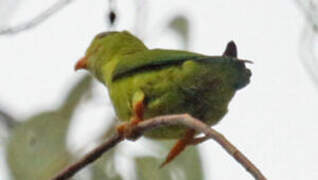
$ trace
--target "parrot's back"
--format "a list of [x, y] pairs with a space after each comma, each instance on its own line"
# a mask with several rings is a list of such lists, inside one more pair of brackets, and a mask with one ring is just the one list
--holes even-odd
[[[210, 125], [217, 123], [226, 113], [228, 104], [236, 90], [226, 82], [231, 73], [224, 70], [224, 63], [219, 63], [228, 57], [213, 57], [182, 51], [160, 50], [147, 50], [138, 54], [120, 57], [119, 62], [115, 68], [112, 75], [112, 80], [108, 84], [109, 92], [117, 114], [120, 120], [129, 121], [133, 114], [133, 107], [132, 102], [134, 97], [139, 93], [143, 93], [145, 97], [144, 103], [145, 107], [144, 112], [144, 120], [156, 116], [162, 115], [188, 113]], [[156, 129], [145, 135], [155, 138], [178, 138], [184, 136], [185, 128], [173, 126], [165, 129]]]

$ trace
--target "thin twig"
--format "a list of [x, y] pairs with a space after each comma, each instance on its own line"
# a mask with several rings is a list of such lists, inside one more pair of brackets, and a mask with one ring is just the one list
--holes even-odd
[[16, 34], [22, 31], [30, 29], [38, 25], [43, 22], [51, 16], [60, 10], [72, 1], [74, 0], [60, 0], [58, 1], [47, 9], [42, 12], [38, 15], [30, 20], [12, 27], [8, 27], [6, 28], [0, 29], [0, 35]]
[[[267, 180], [258, 169], [257, 167], [222, 135], [199, 120], [187, 114], [181, 114], [179, 115], [168, 115], [155, 117], [144, 121], [140, 123], [132, 129], [132, 135], [135, 135], [136, 138], [140, 136], [147, 131], [163, 126], [182, 125], [196, 130], [196, 131], [204, 133], [206, 136], [213, 139], [221, 145], [228, 153], [250, 173], [255, 179], [260, 180]], [[51, 180], [64, 180], [71, 177], [82, 168], [84, 167], [98, 158], [105, 152], [123, 140], [124, 138], [116, 133], [112, 138], [103, 144], [98, 147], [79, 161], [71, 165], [62, 172]]]
[[93, 150], [77, 162], [71, 165], [65, 169], [55, 177], [54, 176], [53, 180], [63, 180], [67, 179], [71, 177], [80, 170], [89, 164], [96, 160], [104, 153], [110, 149], [123, 140], [123, 137], [119, 136], [116, 132], [110, 139], [99, 146]]

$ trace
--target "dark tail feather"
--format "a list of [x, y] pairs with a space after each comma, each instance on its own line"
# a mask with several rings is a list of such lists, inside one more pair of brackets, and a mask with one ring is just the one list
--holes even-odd
[[237, 48], [235, 43], [233, 42], [235, 41], [230, 41], [227, 45], [225, 50], [223, 54], [223, 56], [234, 57], [236, 58], [237, 56]]

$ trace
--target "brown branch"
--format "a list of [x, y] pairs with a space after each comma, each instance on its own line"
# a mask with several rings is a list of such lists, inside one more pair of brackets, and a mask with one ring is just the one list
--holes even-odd
[[[222, 135], [199, 120], [187, 114], [181, 114], [179, 115], [168, 115], [155, 117], [144, 121], [140, 123], [132, 129], [132, 133], [136, 138], [140, 136], [145, 132], [162, 126], [181, 125], [194, 129], [199, 132], [203, 133], [208, 137], [215, 140], [217, 142], [239, 163], [257, 180], [267, 180], [258, 169], [257, 167]], [[112, 138], [103, 144], [98, 147], [79, 161], [71, 165], [62, 172], [51, 180], [64, 180], [71, 177], [82, 168], [84, 167], [98, 158], [105, 152], [123, 140], [124, 138], [116, 133]]]
[[65, 169], [63, 171], [53, 178], [53, 180], [63, 180], [67, 179], [71, 177], [80, 170], [89, 164], [96, 160], [104, 153], [110, 149], [123, 140], [123, 137], [119, 136], [116, 132], [110, 139], [99, 146], [93, 150], [77, 162], [71, 165]]

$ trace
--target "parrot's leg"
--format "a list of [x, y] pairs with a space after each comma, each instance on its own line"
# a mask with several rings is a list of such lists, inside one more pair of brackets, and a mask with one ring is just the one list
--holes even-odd
[[206, 136], [202, 137], [200, 137], [192, 139], [190, 143], [188, 144], [192, 145], [196, 145], [201, 143], [209, 139], [212, 139], [210, 137]]
[[144, 102], [145, 96], [143, 92], [142, 91], [138, 91], [134, 94], [132, 102], [133, 110], [133, 115], [131, 119], [128, 123], [124, 123], [124, 124], [118, 126], [117, 129], [118, 133], [123, 135], [126, 138], [131, 140], [135, 140], [135, 136], [137, 136], [131, 134], [133, 127], [143, 120], [144, 108]]
[[196, 145], [201, 143], [211, 138], [207, 136], [196, 138], [194, 138], [195, 134], [195, 130], [193, 129], [189, 129], [191, 130], [188, 130], [183, 138], [179, 140], [178, 141], [170, 151], [167, 157], [166, 158], [165, 162], [161, 164], [160, 168], [164, 166], [170, 162], [184, 150], [187, 146], [192, 145]]
[[161, 164], [160, 168], [164, 166], [170, 162], [185, 149], [188, 145], [192, 145], [195, 139], [194, 138], [195, 134], [195, 130], [193, 129], [189, 129], [191, 130], [187, 130], [183, 138], [177, 141], [177, 142], [174, 146], [170, 151], [165, 161]]

